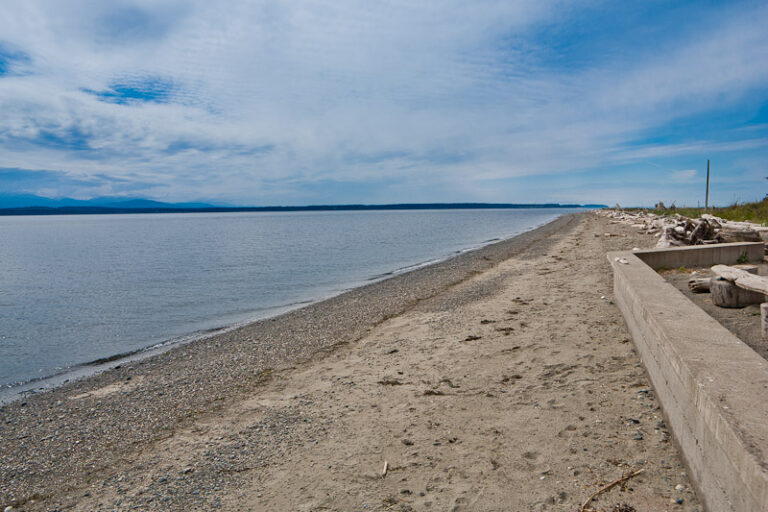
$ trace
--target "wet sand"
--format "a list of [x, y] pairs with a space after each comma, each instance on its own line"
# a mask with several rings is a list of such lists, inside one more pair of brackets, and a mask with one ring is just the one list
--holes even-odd
[[190, 510], [575, 510], [602, 485], [638, 468], [644, 472], [603, 495], [590, 507], [606, 511], [625, 503], [637, 510], [700, 510], [617, 307], [610, 302], [611, 278], [605, 251], [652, 245], [655, 240], [593, 214], [568, 215], [532, 232], [266, 320], [4, 406], [0, 412], [0, 505], [25, 510]]

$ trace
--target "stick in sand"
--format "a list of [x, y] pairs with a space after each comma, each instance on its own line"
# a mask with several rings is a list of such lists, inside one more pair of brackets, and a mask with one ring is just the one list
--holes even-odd
[[608, 484], [591, 495], [584, 503], [580, 508], [578, 512], [586, 512], [592, 509], [587, 509], [587, 505], [592, 502], [592, 500], [602, 493], [607, 491], [619, 484], [621, 484], [636, 476], [644, 471], [644, 469], [639, 469], [639, 470], [622, 477]]
[[387, 474], [389, 468], [389, 464], [388, 461], [385, 460], [383, 469], [381, 473], [381, 477], [384, 478]]

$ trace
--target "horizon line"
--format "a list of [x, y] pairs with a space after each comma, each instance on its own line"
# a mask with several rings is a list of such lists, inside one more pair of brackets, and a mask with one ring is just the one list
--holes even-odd
[[242, 212], [278, 212], [301, 211], [362, 211], [385, 210], [433, 210], [456, 209], [513, 209], [536, 208], [602, 208], [608, 206], [603, 204], [547, 203], [496, 203], [474, 202], [458, 202], [438, 203], [423, 203], [349, 204], [324, 204], [293, 206], [222, 206], [190, 207], [174, 207], [172, 202], [165, 206], [129, 207], [111, 206], [31, 206], [0, 208], [0, 215], [54, 215], [143, 213], [189, 213]]

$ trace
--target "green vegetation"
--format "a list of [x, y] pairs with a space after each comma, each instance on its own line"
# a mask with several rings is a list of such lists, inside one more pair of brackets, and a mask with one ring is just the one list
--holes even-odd
[[695, 218], [699, 217], [702, 213], [709, 213], [724, 219], [736, 221], [749, 221], [761, 224], [768, 225], [768, 198], [758, 202], [746, 203], [738, 203], [725, 207], [714, 207], [706, 209], [702, 208], [678, 207], [671, 207], [664, 209], [650, 209], [649, 211], [659, 215], [671, 215], [676, 213], [686, 217]]

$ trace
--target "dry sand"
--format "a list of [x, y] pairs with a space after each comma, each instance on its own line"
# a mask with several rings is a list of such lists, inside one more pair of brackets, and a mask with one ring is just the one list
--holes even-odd
[[[605, 251], [650, 246], [655, 240], [593, 214], [567, 217], [548, 227], [437, 266], [379, 283], [327, 302], [93, 378], [0, 409], [0, 506], [15, 504], [17, 510], [378, 510], [577, 511], [582, 503], [605, 484], [639, 468], [645, 472], [599, 496], [590, 506], [599, 511], [701, 511], [618, 308], [611, 301], [612, 281]], [[281, 347], [271, 355], [255, 339]]]

